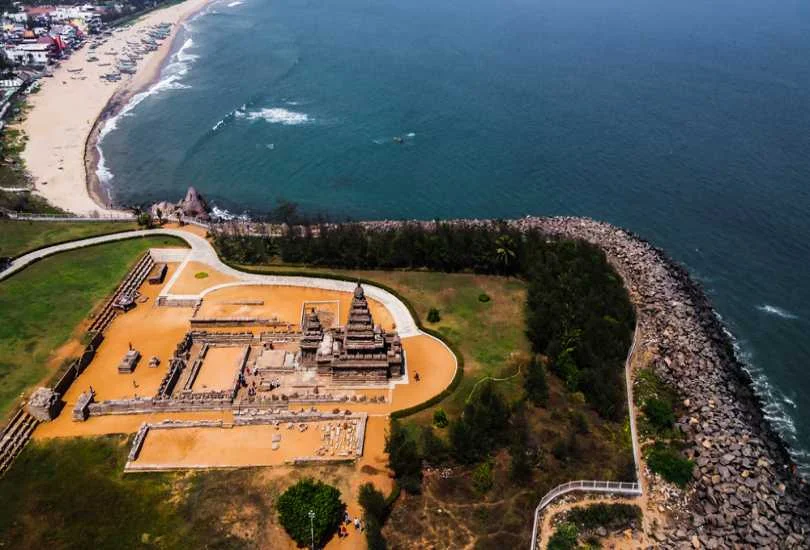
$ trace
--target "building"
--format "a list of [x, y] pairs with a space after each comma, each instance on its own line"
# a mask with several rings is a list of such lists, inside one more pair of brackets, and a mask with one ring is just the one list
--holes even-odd
[[330, 375], [334, 381], [383, 382], [393, 378], [400, 378], [405, 372], [404, 356], [399, 336], [394, 332], [387, 332], [374, 324], [362, 286], [358, 284], [354, 292], [347, 326], [324, 331], [317, 314], [314, 310], [306, 314], [303, 324], [303, 335], [300, 343], [301, 357], [300, 362], [303, 367], [317, 368], [319, 374]]
[[13, 63], [23, 65], [46, 65], [50, 58], [53, 49], [51, 44], [34, 42], [36, 43], [25, 43], [14, 45], [6, 45], [4, 52], [8, 60]]

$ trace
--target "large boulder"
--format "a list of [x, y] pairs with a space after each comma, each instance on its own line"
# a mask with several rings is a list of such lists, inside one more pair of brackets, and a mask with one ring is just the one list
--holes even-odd
[[190, 186], [184, 198], [176, 206], [182, 211], [185, 216], [206, 220], [209, 218], [208, 211], [208, 207], [206, 202], [200, 193], [192, 186]]

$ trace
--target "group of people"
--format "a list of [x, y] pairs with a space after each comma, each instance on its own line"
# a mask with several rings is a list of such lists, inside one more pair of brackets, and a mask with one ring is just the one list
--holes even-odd
[[355, 530], [359, 530], [361, 533], [364, 529], [364, 523], [360, 518], [356, 517], [352, 520], [348, 512], [344, 512], [344, 516], [343, 521], [339, 527], [338, 536], [341, 538], [349, 536], [349, 531], [347, 526], [353, 522]]

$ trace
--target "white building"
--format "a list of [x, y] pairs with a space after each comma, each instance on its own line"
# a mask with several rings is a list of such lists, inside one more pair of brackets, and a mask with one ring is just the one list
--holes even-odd
[[51, 47], [49, 44], [35, 43], [24, 43], [9, 47], [7, 46], [4, 51], [6, 56], [11, 62], [24, 65], [44, 65], [48, 63]]

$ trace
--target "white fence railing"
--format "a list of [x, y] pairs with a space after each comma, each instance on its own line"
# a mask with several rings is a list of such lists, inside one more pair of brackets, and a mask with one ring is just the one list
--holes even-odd
[[590, 480], [579, 480], [577, 481], [571, 481], [557, 486], [543, 496], [535, 511], [534, 516], [535, 520], [532, 535], [532, 539], [531, 550], [536, 550], [537, 546], [539, 531], [539, 516], [543, 509], [558, 497], [571, 492], [589, 492], [598, 493], [621, 494], [633, 496], [639, 496], [643, 493], [639, 483], [627, 482], [600, 481]]
[[536, 508], [534, 513], [533, 530], [530, 550], [537, 550], [538, 538], [540, 523], [539, 519], [541, 511], [558, 497], [570, 492], [591, 492], [639, 496], [643, 493], [640, 483], [640, 455], [633, 405], [632, 369], [631, 362], [639, 336], [640, 328], [637, 320], [631, 346], [628, 352], [625, 363], [625, 378], [628, 403], [628, 410], [634, 465], [637, 482], [591, 481], [571, 481], [557, 486], [545, 494]]

